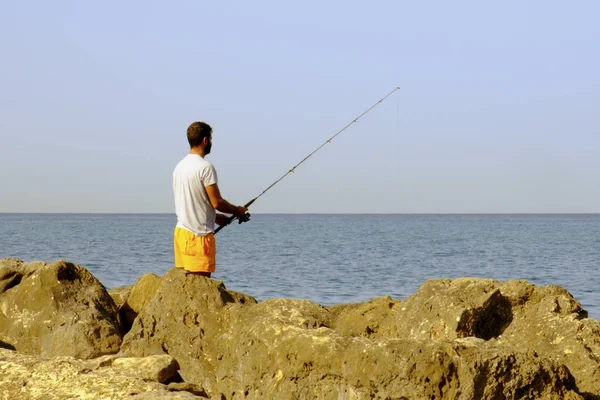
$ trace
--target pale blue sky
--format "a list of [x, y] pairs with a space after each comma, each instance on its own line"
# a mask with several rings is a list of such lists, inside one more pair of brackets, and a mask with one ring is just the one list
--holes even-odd
[[233, 203], [246, 203], [371, 104], [399, 85], [400, 90], [333, 141], [255, 203], [252, 212], [463, 213], [600, 212], [600, 3], [595, 1], [409, 2], [227, 2], [115, 2], [1, 2], [0, 7], [0, 212], [172, 212], [171, 173], [175, 164], [188, 152], [185, 131], [190, 122], [203, 119], [214, 127], [213, 153], [208, 156], [218, 170], [222, 195]]

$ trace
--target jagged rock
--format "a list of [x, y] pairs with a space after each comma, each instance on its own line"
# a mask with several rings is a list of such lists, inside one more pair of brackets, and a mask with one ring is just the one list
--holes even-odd
[[502, 282], [488, 279], [472, 278], [462, 278], [454, 280], [438, 280], [425, 282], [415, 294], [403, 301], [398, 320], [400, 336], [421, 339], [443, 340], [466, 336], [474, 336], [495, 341], [507, 345], [515, 351], [532, 351], [540, 356], [562, 363], [567, 366], [575, 378], [580, 392], [595, 395], [600, 395], [600, 322], [585, 318], [588, 314], [567, 290], [557, 286], [537, 287], [525, 281]]
[[398, 314], [401, 302], [388, 296], [384, 296], [362, 303], [344, 304], [326, 307], [334, 316], [332, 327], [336, 330], [338, 334], [350, 336], [365, 336], [371, 338], [399, 338], [397, 322]]
[[461, 278], [453, 280], [446, 279], [426, 281], [415, 294], [403, 301], [400, 310], [397, 323], [399, 336], [419, 340], [452, 339], [473, 336], [487, 340], [500, 335], [512, 320], [511, 304], [502, 294], [498, 288], [500, 282], [488, 279], [472, 278]]
[[[388, 298], [375, 299], [367, 303], [326, 308], [305, 300], [273, 299], [256, 304], [236, 302], [222, 284], [178, 270], [171, 270], [165, 276], [156, 294], [139, 314], [122, 347], [123, 353], [141, 356], [153, 353], [167, 353], [177, 359], [181, 367], [180, 374], [186, 382], [199, 384], [212, 393], [222, 393], [224, 398], [315, 398], [319, 399], [342, 398], [458, 398], [471, 399], [504, 396], [508, 398], [524, 398], [579, 399], [573, 377], [564, 366], [526, 352], [515, 352], [505, 346], [471, 338], [439, 341], [399, 339], [394, 325], [401, 303]], [[353, 315], [357, 320], [356, 326], [352, 326]]]
[[120, 308], [120, 313], [123, 326], [125, 332], [128, 332], [139, 312], [141, 311], [156, 292], [161, 282], [161, 278], [154, 274], [143, 274], [132, 287], [126, 300]]
[[244, 309], [238, 308], [231, 312], [231, 327], [207, 347], [211, 352], [209, 358], [218, 360], [213, 390], [224, 393], [227, 399], [241, 397], [251, 399], [270, 398], [316, 398], [320, 399], [343, 398], [436, 398], [440, 399], [525, 398], [579, 399], [573, 377], [564, 366], [528, 353], [515, 352], [504, 346], [480, 340], [475, 344], [465, 339], [438, 341], [421, 341], [406, 339], [376, 339], [358, 336], [344, 336], [326, 326], [333, 321], [323, 308], [310, 302], [278, 299], [265, 301]]
[[[565, 289], [556, 286], [538, 287], [524, 281], [503, 282], [479, 278], [427, 281], [414, 295], [401, 302], [384, 296], [367, 302], [324, 307], [306, 300], [272, 299], [258, 303], [251, 296], [227, 290], [223, 283], [172, 268], [162, 279], [148, 273], [133, 286], [111, 292], [121, 305], [137, 315], [117, 355], [118, 345], [111, 351], [83, 351], [83, 335], [72, 326], [84, 326], [83, 332], [96, 332], [91, 341], [118, 333], [117, 305], [95, 278], [83, 268], [63, 261], [48, 265], [10, 260], [0, 261], [0, 369], [0, 399], [7, 392], [7, 398], [86, 398], [185, 399], [190, 398], [245, 399], [329, 399], [334, 398], [357, 399], [500, 399], [596, 399], [600, 397], [600, 322], [585, 318], [587, 314]], [[106, 354], [86, 361], [63, 356], [45, 360], [2, 349], [9, 348], [47, 355], [59, 354], [59, 338], [81, 359]], [[18, 333], [29, 333], [31, 328], [44, 340], [19, 342]]]
[[98, 280], [84, 268], [65, 261], [58, 261], [52, 264], [34, 263], [19, 266], [23, 272], [20, 280], [0, 295], [0, 341], [4, 343], [4, 347], [13, 348], [22, 353], [37, 354], [48, 357], [65, 355], [85, 359], [118, 352], [122, 340], [117, 309], [112, 299]]
[[121, 350], [126, 355], [143, 357], [154, 354], [169, 354], [177, 360], [181, 369], [179, 373], [185, 381], [199, 384], [210, 390], [210, 385], [213, 380], [216, 360], [211, 358], [210, 346], [221, 339], [216, 338], [222, 331], [223, 327], [229, 327], [229, 308], [233, 305], [246, 307], [257, 302], [254, 298], [239, 293], [234, 295], [227, 291], [222, 282], [187, 273], [183, 269], [172, 268], [163, 277], [155, 294], [140, 312], [131, 329], [124, 338]]
[[513, 304], [514, 319], [498, 340], [518, 351], [534, 351], [542, 357], [548, 358], [566, 365], [575, 377], [580, 392], [600, 396], [600, 325], [598, 321], [586, 318], [587, 313], [568, 291], [561, 287], [555, 286], [537, 287], [525, 281], [510, 281], [499, 288]]
[[[157, 382], [144, 380], [126, 369], [111, 366], [96, 360], [80, 360], [69, 357], [55, 357], [51, 359], [44, 359], [37, 356], [24, 355], [13, 351], [0, 349], [0, 400], [30, 400], [34, 399], [47, 400], [78, 399], [82, 400], [109, 399], [148, 399], [161, 398], [174, 400], [179, 399], [204, 398], [208, 396], [196, 396], [191, 393], [173, 391], [177, 386], [171, 388]], [[153, 361], [146, 361], [138, 359], [139, 365], [153, 364]], [[196, 393], [200, 392], [202, 388], [195, 388]], [[116, 363], [120, 359], [112, 357]]]
[[13, 258], [0, 260], [0, 294], [4, 293], [7, 290], [19, 284], [23, 278], [32, 274], [34, 271], [45, 264], [41, 261], [29, 263], [25, 263], [21, 260]]

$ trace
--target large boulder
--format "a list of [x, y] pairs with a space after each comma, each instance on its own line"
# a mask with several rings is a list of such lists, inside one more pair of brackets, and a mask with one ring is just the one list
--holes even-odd
[[154, 296], [161, 282], [161, 278], [155, 274], [149, 273], [141, 276], [135, 284], [131, 287], [125, 300], [120, 307], [120, 315], [124, 332], [128, 332], [139, 312], [144, 309], [149, 300]]
[[[162, 278], [149, 274], [142, 276], [134, 286], [111, 291], [119, 307], [100, 283], [85, 268], [63, 261], [50, 264], [9, 259], [0, 262], [0, 388], [12, 398], [126, 397], [129, 392], [139, 399], [208, 397], [207, 392], [220, 399], [382, 398], [489, 399], [505, 398], [594, 399], [600, 395], [600, 323], [586, 318], [587, 314], [566, 290], [557, 286], [537, 287], [525, 281], [504, 282], [477, 278], [446, 279], [426, 281], [414, 295], [401, 302], [384, 296], [367, 302], [324, 307], [306, 300], [272, 299], [258, 303], [251, 296], [227, 290], [223, 283], [173, 268]], [[121, 344], [119, 310], [126, 312], [132, 325]], [[56, 358], [46, 361], [3, 349]], [[79, 392], [66, 382], [84, 387]]]
[[461, 278], [453, 280], [446, 279], [426, 281], [416, 293], [403, 301], [397, 321], [399, 336], [421, 340], [445, 340], [473, 336], [508, 346], [518, 352], [534, 352], [540, 356], [566, 365], [576, 379], [577, 386], [581, 392], [596, 395], [600, 395], [600, 322], [586, 318], [587, 313], [568, 291], [561, 287], [554, 285], [539, 287], [522, 280], [504, 282], [478, 278]]
[[541, 356], [566, 365], [575, 377], [579, 390], [583, 393], [591, 394], [596, 396], [600, 395], [600, 322], [587, 318], [587, 313], [568, 291], [561, 287], [553, 285], [540, 288], [524, 281], [510, 281], [500, 287], [501, 292], [513, 303], [513, 321], [497, 340], [519, 351], [534, 351]]
[[[574, 380], [567, 368], [548, 359], [540, 358], [531, 353], [514, 351], [508, 347], [473, 338], [438, 341], [390, 338], [351, 334], [341, 334], [331, 327], [336, 325], [335, 316], [325, 308], [307, 301], [298, 300], [272, 299], [244, 309], [232, 309], [230, 314], [231, 328], [219, 336], [217, 341], [210, 343], [211, 359], [217, 359], [216, 380], [212, 385], [214, 391], [223, 393], [227, 399], [240, 397], [250, 399], [273, 398], [292, 399], [311, 398], [320, 399], [343, 398], [435, 398], [439, 399], [520, 398], [579, 399]], [[388, 300], [382, 298], [362, 307], [367, 310], [380, 302], [390, 309]], [[370, 320], [382, 321], [386, 318], [376, 317]], [[359, 321], [359, 332], [364, 332]]]
[[123, 354], [139, 357], [143, 357], [154, 354], [169, 354], [177, 360], [181, 368], [179, 372], [185, 381], [201, 384], [208, 389], [214, 380], [218, 359], [213, 356], [214, 352], [211, 346], [220, 341], [220, 336], [224, 329], [229, 327], [229, 309], [235, 305], [246, 307], [257, 302], [250, 296], [227, 291], [223, 283], [201, 276], [190, 274], [181, 269], [173, 268], [165, 274], [154, 294], [140, 311], [130, 331], [125, 335], [121, 350]]
[[402, 302], [397, 321], [398, 336], [419, 340], [453, 339], [464, 337], [476, 337], [486, 340], [499, 336], [511, 322], [513, 317], [510, 303], [502, 294], [498, 288], [501, 282], [488, 279], [472, 278], [461, 278], [453, 280], [446, 279], [426, 281], [417, 292]]
[[117, 307], [102, 284], [88, 271], [83, 267], [64, 261], [47, 264], [39, 262], [27, 263], [13, 260], [0, 261], [0, 274], [7, 283], [6, 277], [12, 276], [10, 284], [4, 286], [4, 292], [0, 294], [0, 339], [1, 347], [13, 349], [23, 353], [40, 355], [45, 357], [60, 356], [70, 356], [85, 359], [118, 352], [122, 341]]
[[274, 299], [256, 303], [252, 298], [226, 290], [222, 283], [173, 269], [166, 274], [156, 292], [139, 313], [122, 346], [123, 354], [140, 357], [156, 354], [170, 354], [180, 365], [179, 375], [187, 382], [200, 385], [213, 394], [227, 398], [327, 399], [334, 398], [458, 398], [469, 399], [502, 397], [519, 398], [580, 399], [573, 377], [565, 367], [549, 359], [539, 357], [531, 352], [517, 352], [502, 344], [472, 337], [456, 337], [443, 340], [403, 337], [398, 323], [403, 303], [387, 297], [357, 304], [323, 307], [306, 300]]

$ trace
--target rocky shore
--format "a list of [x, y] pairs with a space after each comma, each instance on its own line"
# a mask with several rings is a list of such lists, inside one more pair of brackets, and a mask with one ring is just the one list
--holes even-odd
[[306, 300], [276, 299], [258, 302], [249, 295], [227, 290], [223, 283], [171, 268], [163, 277], [145, 274], [131, 287], [108, 290], [85, 268], [65, 261], [25, 263], [16, 259], [0, 259], [0, 399], [13, 399], [391, 399], [600, 399], [600, 322], [592, 320], [568, 291], [558, 286], [539, 287], [525, 281], [499, 281], [476, 278], [426, 281], [415, 294], [402, 301], [386, 297], [375, 298], [367, 302], [324, 307]]

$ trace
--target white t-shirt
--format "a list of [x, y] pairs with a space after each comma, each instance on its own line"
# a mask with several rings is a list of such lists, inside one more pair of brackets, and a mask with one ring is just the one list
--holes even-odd
[[173, 188], [175, 204], [175, 210], [177, 218], [177, 226], [193, 233], [198, 236], [204, 236], [214, 231], [214, 227], [216, 216], [216, 212], [212, 205], [204, 187], [218, 183], [217, 174], [214, 166], [199, 155], [195, 154], [189, 154], [179, 162], [175, 168], [173, 174]]

